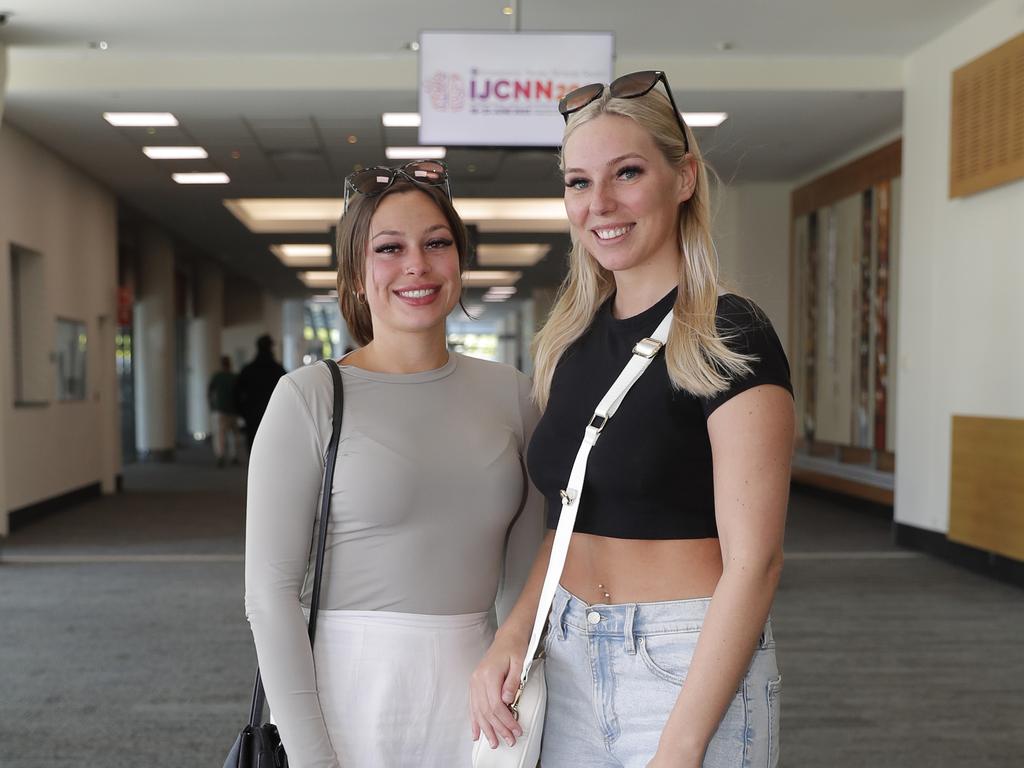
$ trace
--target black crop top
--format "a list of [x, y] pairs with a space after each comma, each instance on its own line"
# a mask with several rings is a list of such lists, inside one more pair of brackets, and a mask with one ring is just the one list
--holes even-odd
[[[629, 392], [590, 453], [575, 531], [624, 539], [693, 539], [718, 537], [714, 501], [711, 445], [705, 421], [716, 408], [734, 396], [757, 385], [775, 384], [792, 392], [788, 363], [780, 342], [767, 317], [749, 301], [727, 293], [718, 299], [716, 324], [721, 334], [733, 335], [729, 348], [756, 356], [751, 365], [754, 374], [735, 380], [726, 391], [707, 399], [671, 387], [663, 352], [659, 354]], [[548, 528], [556, 528], [561, 509], [560, 490], [564, 488], [585, 429], [597, 405], [626, 364], [637, 341], [651, 335], [675, 301], [675, 289], [652, 307], [636, 316], [617, 321], [611, 314], [612, 298], [602, 306], [589, 330], [565, 351], [554, 372], [548, 405], [534, 432], [528, 451], [528, 471], [535, 485], [546, 496]]]

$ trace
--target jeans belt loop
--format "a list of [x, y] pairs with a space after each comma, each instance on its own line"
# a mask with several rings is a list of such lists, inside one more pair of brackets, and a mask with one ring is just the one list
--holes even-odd
[[623, 630], [624, 636], [624, 647], [627, 655], [636, 655], [636, 645], [634, 633], [634, 621], [637, 605], [633, 603], [626, 605], [626, 611]]

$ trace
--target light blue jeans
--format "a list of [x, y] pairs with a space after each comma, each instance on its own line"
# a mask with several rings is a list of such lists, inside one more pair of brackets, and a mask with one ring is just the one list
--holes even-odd
[[[559, 586], [553, 602], [545, 645], [548, 695], [541, 765], [545, 768], [643, 768], [655, 754], [663, 728], [681, 690], [710, 599], [615, 605], [588, 605]], [[779, 704], [781, 684], [769, 618], [747, 672], [705, 754], [703, 768], [777, 768], [779, 751]]]

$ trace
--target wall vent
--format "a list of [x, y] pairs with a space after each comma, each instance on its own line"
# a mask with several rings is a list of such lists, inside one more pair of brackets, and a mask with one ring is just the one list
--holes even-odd
[[950, 182], [950, 197], [967, 196], [1024, 177], [1024, 33], [954, 71], [952, 79], [952, 102]]

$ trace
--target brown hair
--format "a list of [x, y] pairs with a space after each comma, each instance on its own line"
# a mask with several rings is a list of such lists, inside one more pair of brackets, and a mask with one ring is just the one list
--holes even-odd
[[343, 317], [355, 342], [362, 347], [373, 340], [372, 318], [366, 300], [358, 298], [358, 292], [363, 291], [367, 248], [371, 220], [382, 200], [391, 195], [415, 192], [427, 195], [439, 208], [449, 225], [463, 268], [467, 257], [469, 240], [465, 225], [444, 191], [439, 187], [421, 186], [405, 180], [398, 180], [380, 195], [370, 196], [355, 194], [350, 200], [348, 211], [339, 219], [336, 247], [338, 264], [337, 283], [339, 306]]

